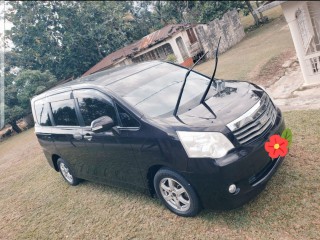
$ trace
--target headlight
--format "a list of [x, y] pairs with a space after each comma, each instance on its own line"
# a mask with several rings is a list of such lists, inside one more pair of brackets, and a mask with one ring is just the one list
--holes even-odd
[[226, 155], [228, 151], [234, 148], [233, 144], [221, 133], [217, 132], [191, 132], [177, 131], [178, 136], [183, 146], [187, 153], [190, 158], [199, 158], [203, 157], [218, 158], [222, 157]]

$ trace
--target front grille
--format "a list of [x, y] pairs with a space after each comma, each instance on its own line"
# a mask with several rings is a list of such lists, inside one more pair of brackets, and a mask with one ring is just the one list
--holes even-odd
[[240, 144], [247, 144], [256, 140], [261, 137], [274, 125], [276, 118], [277, 113], [275, 108], [269, 97], [265, 93], [260, 100], [253, 108], [249, 110], [250, 114], [246, 116], [238, 121], [232, 123], [233, 128], [232, 130], [236, 138]]

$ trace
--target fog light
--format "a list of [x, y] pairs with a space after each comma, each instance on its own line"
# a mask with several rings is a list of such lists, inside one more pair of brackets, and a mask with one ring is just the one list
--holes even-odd
[[229, 192], [232, 194], [236, 192], [237, 188], [235, 184], [233, 184], [229, 186]]

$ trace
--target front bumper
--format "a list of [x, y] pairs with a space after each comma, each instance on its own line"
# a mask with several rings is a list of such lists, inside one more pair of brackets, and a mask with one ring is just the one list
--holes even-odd
[[[225, 209], [230, 209], [239, 207], [252, 199], [261, 192], [281, 164], [284, 158], [280, 158], [272, 160], [268, 155], [264, 148], [264, 144], [273, 134], [280, 134], [285, 128], [284, 120], [280, 111], [278, 110], [276, 121], [274, 125], [266, 135], [260, 138], [260, 140], [245, 146], [237, 147], [234, 151], [218, 161], [210, 159], [189, 159], [188, 164], [188, 172], [181, 173], [191, 184], [197, 193], [204, 208]], [[235, 194], [229, 193], [228, 189], [231, 184], [237, 185], [237, 190]]]

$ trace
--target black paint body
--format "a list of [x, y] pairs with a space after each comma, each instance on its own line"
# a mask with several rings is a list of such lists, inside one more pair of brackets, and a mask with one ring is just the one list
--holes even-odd
[[[131, 69], [121, 68], [114, 73], [102, 72], [65, 84], [35, 97], [31, 100], [35, 123], [35, 132], [50, 165], [57, 170], [55, 161], [60, 157], [67, 161], [78, 178], [119, 186], [153, 194], [154, 190], [152, 185], [155, 172], [162, 167], [166, 167], [180, 174], [192, 185], [199, 197], [204, 208], [228, 209], [240, 206], [254, 197], [262, 190], [283, 159], [271, 160], [264, 148], [264, 144], [268, 139], [272, 135], [281, 133], [285, 127], [283, 118], [279, 109], [275, 107], [276, 111], [276, 119], [271, 128], [253, 141], [245, 144], [240, 144], [232, 132], [226, 125], [243, 114], [256, 104], [260, 97], [265, 94], [263, 90], [254, 84], [238, 81], [226, 81], [226, 88], [234, 90], [223, 93], [214, 93], [202, 104], [197, 104], [192, 108], [179, 114], [175, 117], [171, 114], [159, 117], [151, 117], [144, 114], [124, 100], [111, 83], [122, 80], [126, 81], [125, 86], [135, 88], [134, 83], [130, 83], [130, 77], [135, 71]], [[89, 127], [84, 124], [74, 92], [80, 89], [92, 89], [100, 92], [112, 100], [119, 118], [118, 107], [122, 108], [141, 125], [137, 127], [123, 127], [120, 118], [116, 127], [107, 132], [95, 133]], [[176, 131], [217, 132], [223, 133], [235, 147], [225, 156], [219, 159], [205, 158], [189, 158], [178, 137]], [[50, 109], [49, 101], [64, 100], [56, 98], [62, 97], [75, 101], [75, 109], [80, 126], [57, 126], [54, 122], [52, 110], [48, 114], [53, 126], [40, 126], [35, 113], [35, 101], [43, 101], [45, 108]], [[139, 64], [151, 77], [153, 69], [159, 65], [168, 63], [155, 62], [149, 69]], [[236, 184], [240, 191], [236, 194], [231, 194], [227, 191], [230, 184]], [[126, 75], [119, 80], [114, 77], [122, 74]], [[90, 136], [90, 141], [87, 140], [86, 136]]]

